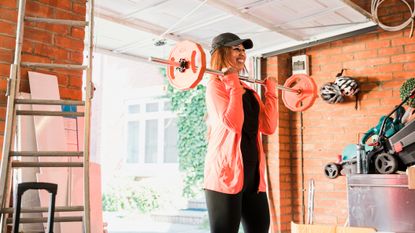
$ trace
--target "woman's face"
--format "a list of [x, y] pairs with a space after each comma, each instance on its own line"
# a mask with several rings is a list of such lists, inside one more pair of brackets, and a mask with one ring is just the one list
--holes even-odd
[[243, 70], [245, 66], [246, 55], [244, 46], [241, 43], [240, 45], [232, 46], [231, 45], [230, 61], [232, 62], [233, 68], [235, 68], [238, 72]]

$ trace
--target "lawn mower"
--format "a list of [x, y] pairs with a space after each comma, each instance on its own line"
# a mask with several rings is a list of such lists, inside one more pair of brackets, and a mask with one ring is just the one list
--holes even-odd
[[[407, 166], [415, 165], [415, 119], [405, 124], [402, 123], [402, 117], [405, 111], [402, 106], [411, 98], [415, 98], [415, 89], [413, 89], [407, 97], [386, 116], [381, 117], [378, 124], [365, 133], [359, 144], [352, 144], [347, 146], [344, 150], [341, 157], [335, 162], [328, 163], [324, 168], [325, 175], [329, 178], [333, 179], [340, 175], [355, 174], [371, 174], [375, 173], [382, 174], [392, 174], [399, 170], [405, 170]], [[395, 114], [394, 118], [390, 117]], [[372, 140], [372, 142], [367, 141]]]

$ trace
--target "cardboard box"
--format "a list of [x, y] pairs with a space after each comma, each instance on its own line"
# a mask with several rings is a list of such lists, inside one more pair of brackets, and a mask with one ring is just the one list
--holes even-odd
[[376, 232], [376, 230], [372, 228], [348, 227], [344, 227], [329, 225], [315, 225], [297, 224], [293, 222], [291, 222], [291, 233], [371, 233]]
[[408, 188], [411, 189], [415, 189], [415, 165], [408, 167], [406, 171], [408, 178]]

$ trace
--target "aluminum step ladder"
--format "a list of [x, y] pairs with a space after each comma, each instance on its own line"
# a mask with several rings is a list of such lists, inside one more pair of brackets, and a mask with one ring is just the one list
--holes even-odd
[[[12, 192], [12, 176], [14, 168], [39, 167], [83, 167], [83, 198], [84, 202], [82, 206], [56, 206], [55, 212], [78, 212], [82, 212], [82, 216], [55, 217], [55, 222], [83, 222], [83, 232], [90, 233], [90, 209], [89, 164], [90, 124], [90, 115], [91, 101], [93, 93], [92, 74], [93, 30], [94, 0], [87, 0], [87, 12], [86, 21], [29, 17], [25, 17], [26, 0], [18, 0], [18, 14], [16, 34], [16, 44], [13, 63], [11, 66], [10, 75], [8, 80], [6, 120], [5, 124], [0, 173], [0, 222], [1, 226], [0, 233], [6, 233], [10, 230], [9, 225], [12, 224], [14, 208], [10, 206], [10, 200]], [[58, 24], [70, 26], [84, 27], [86, 32], [88, 48], [88, 53], [86, 65], [72, 64], [49, 64], [21, 62], [21, 54], [23, 42], [24, 26], [24, 21], [35, 22], [40, 22], [48, 24]], [[13, 151], [13, 138], [15, 137], [16, 125], [16, 117], [18, 115], [74, 117], [84, 117], [84, 147], [82, 152], [42, 151]], [[85, 83], [85, 97], [84, 101], [64, 100], [20, 99], [16, 98], [19, 92], [21, 67], [29, 67], [56, 69], [73, 69], [84, 70], [86, 75]], [[44, 111], [29, 111], [17, 110], [17, 105], [24, 105], [71, 105], [84, 106], [84, 112]], [[38, 157], [42, 156], [57, 157], [64, 157], [79, 156], [83, 158], [82, 162], [25, 162], [19, 161], [19, 157], [30, 156]], [[22, 208], [20, 213], [39, 213], [48, 212], [48, 207], [38, 207]], [[48, 218], [21, 218], [19, 223], [33, 223], [46, 222]]]

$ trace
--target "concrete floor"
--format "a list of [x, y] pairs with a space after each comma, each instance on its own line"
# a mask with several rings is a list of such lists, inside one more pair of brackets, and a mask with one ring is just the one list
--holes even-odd
[[133, 215], [135, 214], [127, 215], [123, 215], [112, 213], [104, 213], [104, 220], [107, 224], [106, 230], [110, 233], [210, 233], [206, 224], [198, 225], [175, 224], [164, 222], [156, 222], [148, 216], [142, 215]]

